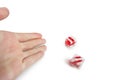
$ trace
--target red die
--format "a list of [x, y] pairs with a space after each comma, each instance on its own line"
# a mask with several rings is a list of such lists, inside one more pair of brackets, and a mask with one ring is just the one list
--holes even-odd
[[73, 37], [69, 37], [65, 40], [65, 44], [68, 48], [69, 47], [73, 46], [76, 42]]
[[80, 56], [76, 55], [78, 56], [75, 56], [71, 59], [68, 60], [68, 64], [73, 67], [78, 68], [82, 67], [81, 66], [84, 61], [84, 59]]

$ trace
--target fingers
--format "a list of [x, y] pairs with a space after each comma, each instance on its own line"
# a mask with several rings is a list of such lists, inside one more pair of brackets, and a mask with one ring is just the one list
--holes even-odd
[[8, 17], [9, 13], [9, 10], [7, 8], [3, 7], [4, 8], [0, 8], [0, 20], [2, 20], [7, 17]]
[[25, 69], [29, 67], [36, 62], [43, 57], [44, 53], [45, 52], [39, 52], [37, 53], [32, 55], [28, 57], [23, 59], [24, 70]]
[[46, 43], [45, 39], [33, 39], [35, 40], [31, 40], [26, 42], [21, 43], [23, 51], [25, 51], [36, 47], [40, 45], [42, 45]]
[[41, 59], [44, 54], [44, 53], [46, 50], [46, 46], [44, 45], [46, 42], [46, 40], [44, 39], [42, 39], [42, 35], [37, 33], [16, 33], [16, 36], [21, 45], [22, 50], [23, 50], [22, 56], [23, 60], [22, 58], [23, 66], [24, 70], [25, 69], [33, 64], [38, 60]]
[[16, 36], [20, 42], [28, 41], [33, 39], [37, 39], [42, 37], [42, 35], [38, 33], [16, 33]]
[[42, 46], [40, 46], [36, 48], [29, 50], [24, 52], [23, 55], [24, 58], [37, 53], [40, 52], [45, 52], [46, 50], [46, 46], [44, 45]]

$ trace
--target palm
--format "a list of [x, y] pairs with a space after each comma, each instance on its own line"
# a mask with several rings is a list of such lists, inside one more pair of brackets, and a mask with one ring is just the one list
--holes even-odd
[[0, 47], [1, 45], [0, 50], [0, 77], [1, 77], [5, 80], [5, 79], [7, 80], [12, 79], [16, 77], [25, 69], [35, 62], [44, 55], [42, 54], [45, 50], [47, 48], [43, 45], [44, 46], [35, 47], [37, 46], [45, 43], [45, 42], [44, 38], [43, 40], [40, 34], [27, 34], [21, 33], [23, 34], [17, 33], [8, 32], [4, 31], [0, 31]]

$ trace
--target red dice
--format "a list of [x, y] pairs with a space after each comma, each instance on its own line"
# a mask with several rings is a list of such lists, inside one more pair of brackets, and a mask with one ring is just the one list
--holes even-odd
[[65, 41], [65, 45], [68, 47], [70, 47], [74, 45], [75, 45], [76, 42], [74, 38], [72, 37], [68, 37]]
[[[67, 60], [68, 65], [75, 68], [79, 69], [83, 63], [84, 61], [84, 60], [81, 56], [77, 55], [74, 56], [70, 59]], [[72, 47], [76, 44], [76, 40], [72, 37], [69, 36], [65, 41], [65, 46], [68, 47]]]
[[67, 61], [68, 63], [71, 67], [80, 68], [82, 64], [84, 61], [84, 59], [80, 56], [77, 55], [75, 56], [71, 59], [70, 59]]

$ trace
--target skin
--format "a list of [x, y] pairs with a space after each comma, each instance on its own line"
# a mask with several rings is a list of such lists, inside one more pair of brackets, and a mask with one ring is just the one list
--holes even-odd
[[[43, 57], [44, 53], [46, 50], [46, 46], [44, 44], [46, 43], [45, 39], [43, 39], [41, 34], [37, 33], [17, 33], [6, 31], [0, 31], [0, 80], [15, 80], [22, 72], [33, 64], [37, 61]], [[6, 18], [9, 14], [9, 12], [7, 8], [0, 8], [0, 20], [2, 20]]]

